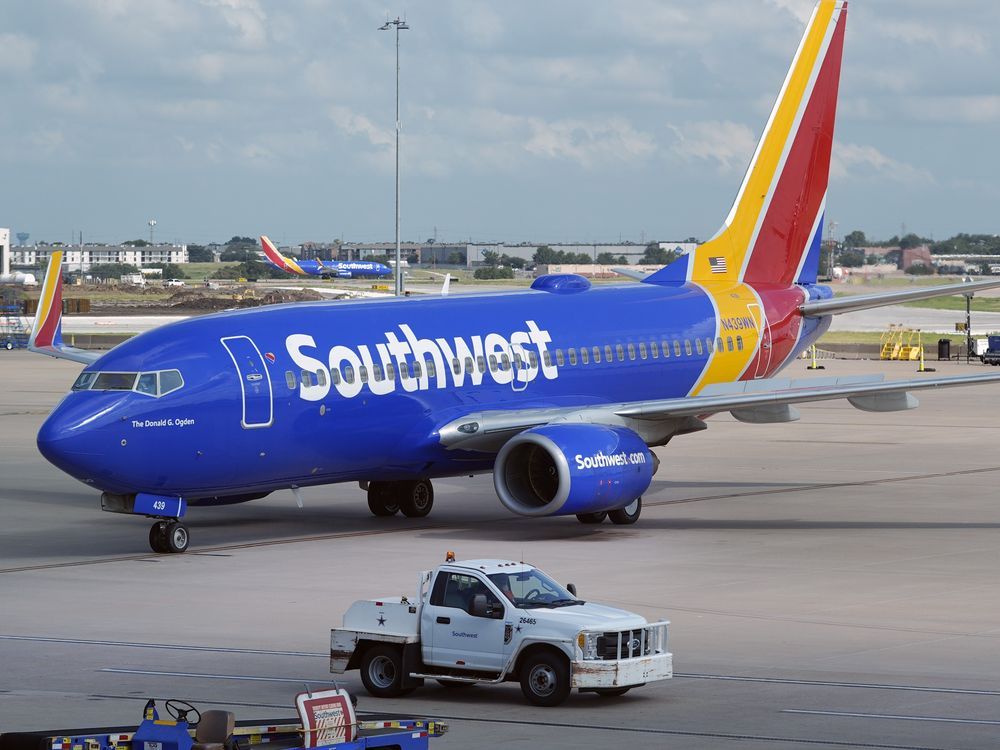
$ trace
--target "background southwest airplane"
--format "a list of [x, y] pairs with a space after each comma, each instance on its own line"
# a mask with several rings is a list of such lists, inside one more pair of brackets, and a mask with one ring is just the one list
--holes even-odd
[[312, 276], [319, 276], [323, 278], [381, 277], [391, 274], [391, 269], [386, 265], [372, 261], [344, 261], [300, 260], [286, 257], [280, 253], [271, 241], [265, 236], [261, 236], [261, 244], [265, 257], [269, 264], [283, 271], [294, 274]]
[[649, 448], [706, 427], [705, 417], [723, 410], [748, 423], [796, 420], [795, 403], [840, 398], [865, 411], [894, 411], [917, 406], [910, 390], [998, 382], [998, 374], [887, 382], [877, 378], [769, 379], [825, 332], [833, 314], [916, 299], [1000, 286], [992, 281], [834, 299], [829, 288], [816, 284], [847, 4], [824, 0], [817, 4], [729, 215], [718, 233], [694, 252], [636, 283], [596, 288], [575, 274], [536, 278], [530, 290], [506, 294], [343, 303], [317, 302], [221, 313], [177, 322], [135, 337], [103, 355], [66, 347], [60, 339], [60, 252], [53, 253], [31, 342], [32, 350], [87, 363], [76, 384], [39, 429], [38, 448], [49, 461], [101, 493], [103, 509], [153, 516], [150, 543], [154, 551], [184, 551], [190, 536], [181, 519], [187, 507], [248, 501], [277, 490], [339, 482], [359, 481], [374, 515], [425, 516], [434, 502], [431, 478], [491, 472], [502, 505], [523, 516], [576, 515], [583, 523], [634, 523], [658, 462]]

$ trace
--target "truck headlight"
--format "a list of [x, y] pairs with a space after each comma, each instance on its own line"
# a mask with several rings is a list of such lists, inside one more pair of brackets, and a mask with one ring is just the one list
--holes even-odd
[[577, 643], [582, 653], [583, 660], [593, 660], [598, 658], [598, 639], [600, 634], [596, 633], [580, 632], [577, 639]]

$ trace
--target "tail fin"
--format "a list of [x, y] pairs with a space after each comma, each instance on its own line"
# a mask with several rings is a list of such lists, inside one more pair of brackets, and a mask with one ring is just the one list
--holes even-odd
[[697, 248], [695, 252], [646, 280], [654, 282], [685, 280], [725, 280], [782, 284], [809, 283], [816, 281], [827, 189], [848, 2], [841, 0], [820, 0], [815, 8], [734, 203], [724, 223], [714, 237]]
[[267, 236], [262, 235], [260, 238], [261, 245], [264, 253], [269, 262], [281, 270], [291, 273], [302, 275], [306, 275], [305, 273], [295, 260], [287, 258], [281, 254]]
[[62, 280], [61, 267], [63, 251], [59, 250], [52, 252], [43, 284], [33, 327], [28, 344], [29, 350], [51, 356], [88, 364], [99, 358], [101, 353], [88, 351], [64, 345], [61, 332], [62, 300]]

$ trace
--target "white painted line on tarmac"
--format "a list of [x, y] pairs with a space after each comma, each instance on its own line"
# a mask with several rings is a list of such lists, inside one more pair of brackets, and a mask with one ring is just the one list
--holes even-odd
[[934, 722], [979, 725], [991, 725], [1000, 726], [1000, 720], [970, 719], [964, 719], [948, 717], [937, 717], [902, 715], [830, 711], [816, 710], [782, 709], [782, 713], [802, 714], [856, 718], [867, 718], [914, 721]]
[[972, 695], [1000, 696], [1000, 691], [893, 684], [867, 683], [781, 678], [684, 673], [674, 672], [674, 678], [700, 679], [741, 682], [750, 682], [827, 687], [837, 687], [938, 693]]
[[97, 671], [105, 673], [125, 674], [149, 676], [182, 677], [201, 679], [232, 680], [239, 681], [272, 682], [303, 684], [319, 684], [338, 685], [333, 681], [310, 678], [288, 678], [257, 676], [233, 675], [164, 671], [112, 668], [103, 668]]
[[317, 657], [328, 658], [329, 654], [313, 652], [269, 650], [248, 648], [222, 647], [193, 645], [114, 641], [104, 640], [12, 635], [0, 635], [0, 640], [23, 641], [80, 645], [85, 645], [190, 651], [201, 651], [217, 653], [247, 654], [288, 656]]

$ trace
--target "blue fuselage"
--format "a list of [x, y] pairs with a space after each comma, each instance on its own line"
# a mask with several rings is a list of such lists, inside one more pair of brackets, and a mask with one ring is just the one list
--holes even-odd
[[826, 322], [802, 319], [796, 307], [805, 297], [829, 293], [821, 287], [752, 291], [766, 312], [767, 360], [748, 351], [766, 336], [747, 314], [724, 320], [712, 300], [724, 291], [710, 292], [698, 285], [627, 284], [568, 292], [534, 290], [483, 296], [294, 304], [209, 315], [171, 324], [126, 341], [88, 367], [85, 372], [122, 374], [123, 389], [130, 374], [180, 371], [184, 385], [160, 396], [133, 390], [73, 390], [43, 424], [38, 436], [39, 449], [53, 464], [97, 489], [113, 493], [148, 492], [192, 498], [236, 495], [341, 481], [445, 476], [490, 470], [494, 455], [444, 449], [436, 433], [442, 425], [474, 411], [599, 404], [686, 396], [708, 369], [731, 358], [737, 378], [768, 377], [816, 339]]

